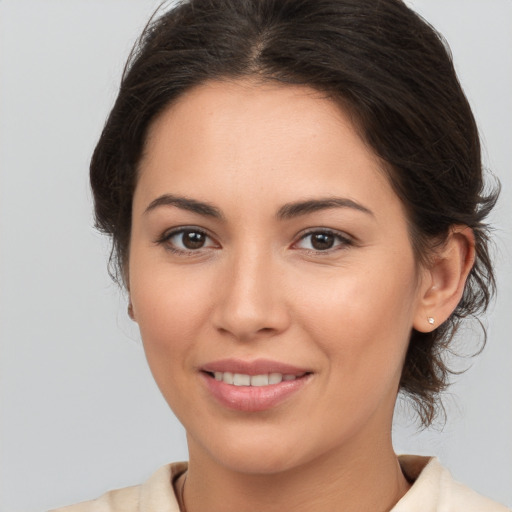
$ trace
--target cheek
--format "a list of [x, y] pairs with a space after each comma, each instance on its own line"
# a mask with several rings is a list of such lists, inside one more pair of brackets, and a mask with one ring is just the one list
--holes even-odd
[[204, 275], [191, 274], [186, 271], [175, 272], [167, 265], [137, 265], [137, 259], [134, 258], [130, 279], [130, 292], [135, 314], [135, 318], [139, 326], [147, 358], [156, 379], [159, 367], [165, 373], [170, 366], [186, 366], [188, 353], [194, 346], [200, 331], [205, 325], [204, 319], [210, 315], [209, 297], [211, 296], [211, 286]]
[[208, 314], [205, 310], [208, 294], [198, 284], [182, 275], [170, 273], [168, 268], [166, 272], [158, 273], [154, 265], [149, 272], [135, 272], [131, 281], [131, 295], [137, 323], [139, 327], [147, 361], [154, 379], [162, 394], [170, 407], [182, 422], [186, 411], [193, 412], [196, 406], [187, 399], [190, 391], [185, 377], [190, 372], [192, 355], [198, 339], [201, 337], [199, 333], [204, 324], [203, 320]]
[[307, 285], [297, 294], [302, 321], [306, 330], [311, 333], [333, 365], [340, 364], [344, 366], [344, 372], [349, 372], [353, 377], [365, 379], [368, 374], [378, 374], [395, 373], [401, 369], [412, 326], [415, 298], [415, 276], [413, 264], [404, 266], [399, 273], [392, 264], [376, 266], [370, 272], [367, 267], [360, 272], [353, 267], [348, 271], [339, 268], [322, 287]]

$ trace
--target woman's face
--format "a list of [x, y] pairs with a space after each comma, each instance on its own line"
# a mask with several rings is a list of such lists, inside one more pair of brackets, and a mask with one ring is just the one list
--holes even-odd
[[150, 369], [166, 400], [187, 430], [191, 455], [241, 472], [268, 473], [299, 467], [323, 456], [369, 452], [389, 440], [391, 419], [410, 331], [420, 314], [421, 277], [417, 273], [404, 212], [377, 159], [358, 136], [348, 117], [333, 103], [308, 88], [246, 82], [212, 82], [189, 91], [152, 124], [140, 169], [140, 179], [135, 190], [129, 264], [129, 285], [134, 317], [139, 325]]

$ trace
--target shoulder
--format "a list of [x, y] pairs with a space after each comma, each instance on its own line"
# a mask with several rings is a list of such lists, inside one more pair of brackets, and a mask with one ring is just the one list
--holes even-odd
[[188, 464], [180, 462], [161, 467], [143, 484], [110, 491], [97, 499], [57, 509], [49, 512], [180, 512], [174, 492], [173, 481], [186, 470]]
[[441, 465], [437, 458], [404, 455], [399, 457], [400, 464], [405, 475], [414, 482], [411, 488], [392, 510], [392, 512], [511, 512], [508, 508], [485, 497], [453, 479], [449, 471]]

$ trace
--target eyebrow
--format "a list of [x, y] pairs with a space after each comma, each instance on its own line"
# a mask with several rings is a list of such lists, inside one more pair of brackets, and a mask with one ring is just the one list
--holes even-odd
[[[280, 207], [275, 217], [280, 220], [285, 220], [327, 209], [338, 208], [350, 208], [374, 216], [373, 212], [366, 207], [355, 201], [347, 198], [333, 197], [326, 197], [328, 198], [312, 199], [288, 203]], [[220, 209], [209, 203], [200, 201], [186, 197], [169, 194], [165, 194], [153, 200], [145, 210], [145, 214], [161, 206], [172, 206], [205, 216], [223, 220], [225, 218]]]
[[366, 207], [355, 201], [347, 198], [333, 197], [307, 200], [285, 204], [277, 212], [277, 218], [283, 220], [292, 218], [322, 210], [334, 208], [350, 208], [373, 216], [374, 215], [372, 211]]
[[206, 202], [198, 201], [190, 198], [168, 194], [165, 194], [153, 200], [145, 210], [145, 214], [161, 206], [173, 206], [178, 208], [196, 213], [200, 215], [219, 219], [223, 219], [224, 217], [221, 211], [216, 207]]

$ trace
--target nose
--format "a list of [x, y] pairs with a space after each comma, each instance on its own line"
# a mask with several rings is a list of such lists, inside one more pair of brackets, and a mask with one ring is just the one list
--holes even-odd
[[271, 337], [286, 330], [290, 323], [290, 311], [285, 300], [285, 289], [282, 270], [273, 258], [269, 251], [265, 252], [258, 249], [254, 251], [245, 251], [237, 257], [226, 263], [226, 268], [220, 280], [220, 285], [213, 315], [213, 321], [217, 330], [225, 334], [229, 334], [238, 340], [245, 341], [265, 337]]

